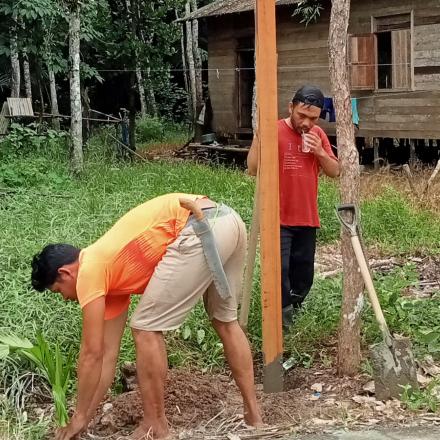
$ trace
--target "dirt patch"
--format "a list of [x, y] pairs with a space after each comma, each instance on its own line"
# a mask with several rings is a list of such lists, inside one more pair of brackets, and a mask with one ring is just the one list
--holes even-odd
[[[285, 392], [274, 394], [264, 394], [261, 384], [257, 385], [258, 396], [268, 428], [259, 432], [258, 438], [280, 438], [290, 432], [312, 433], [321, 432], [333, 427], [359, 427], [377, 425], [390, 425], [414, 423], [418, 415], [405, 411], [397, 400], [384, 403], [375, 400], [368, 391], [371, 387], [368, 376], [360, 375], [353, 378], [338, 378], [335, 369], [318, 366], [310, 369], [301, 369], [289, 370], [285, 377]], [[257, 433], [248, 429], [243, 423], [241, 397], [235, 384], [229, 374], [203, 374], [201, 371], [170, 370], [166, 388], [166, 411], [172, 430], [177, 433], [179, 439], [227, 439], [232, 432], [242, 438], [256, 438]], [[142, 416], [141, 400], [136, 385], [132, 383], [134, 390], [120, 395], [106, 403], [95, 421], [94, 435], [116, 438], [123, 433], [132, 431]]]
[[[370, 267], [374, 273], [386, 275], [400, 267], [410, 264], [414, 265], [418, 276], [418, 282], [401, 293], [404, 295], [417, 298], [429, 298], [435, 293], [440, 291], [440, 271], [437, 270], [440, 265], [440, 256], [426, 255], [402, 256], [388, 256], [375, 247], [368, 247], [366, 253]], [[331, 277], [341, 274], [343, 268], [342, 257], [339, 243], [332, 243], [332, 244], [318, 247], [316, 255], [315, 270], [318, 275], [325, 278]]]

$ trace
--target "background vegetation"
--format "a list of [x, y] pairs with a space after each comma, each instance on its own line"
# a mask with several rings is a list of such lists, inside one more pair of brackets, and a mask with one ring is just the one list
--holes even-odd
[[[40, 331], [54, 354], [57, 346], [66, 361], [70, 377], [74, 377], [74, 360], [79, 348], [81, 320], [78, 304], [64, 303], [58, 295], [37, 293], [31, 290], [29, 280], [29, 263], [33, 254], [50, 242], [67, 242], [83, 247], [94, 241], [122, 214], [143, 201], [163, 193], [176, 192], [205, 193], [234, 207], [249, 225], [251, 218], [254, 180], [237, 169], [166, 160], [146, 162], [121, 161], [112, 142], [105, 143], [106, 130], [97, 134], [88, 145], [85, 173], [79, 178], [73, 180], [68, 172], [68, 157], [64, 135], [48, 129], [16, 126], [0, 144], [0, 303], [0, 332], [28, 338], [34, 344]], [[440, 218], [430, 210], [418, 207], [399, 189], [388, 184], [383, 190], [365, 198], [362, 207], [363, 236], [366, 244], [392, 255], [439, 254]], [[428, 353], [440, 357], [440, 318], [439, 295], [427, 300], [413, 299], [399, 295], [406, 287], [416, 285], [419, 279], [413, 265], [408, 264], [385, 276], [377, 276], [376, 281], [382, 305], [392, 330], [411, 336], [418, 356]], [[309, 366], [316, 362], [332, 363], [331, 346], [337, 329], [341, 296], [341, 278], [321, 279], [317, 277], [314, 287], [286, 340], [285, 355], [294, 357], [296, 365]], [[26, 403], [32, 401], [33, 381], [24, 380], [30, 372], [40, 375], [40, 371], [21, 357], [12, 355], [1, 362], [0, 391], [0, 424], [11, 432], [17, 430], [22, 438], [41, 438], [48, 425], [47, 415], [36, 424], [26, 420]], [[169, 360], [171, 367], [190, 365], [194, 368], [215, 369], [224, 367], [222, 348], [200, 306], [194, 311], [180, 330], [168, 334]], [[323, 226], [319, 233], [319, 245], [337, 242], [339, 235], [339, 226], [334, 215], [334, 207], [338, 199], [337, 183], [323, 179], [320, 189], [320, 212]], [[254, 283], [254, 293], [250, 318], [249, 333], [255, 353], [261, 349], [260, 304], [259, 299], [259, 270], [257, 266]], [[366, 345], [380, 337], [368, 305], [364, 312], [363, 337]], [[120, 362], [134, 360], [134, 350], [128, 330], [123, 340]], [[145, 131], [159, 142], [163, 140], [163, 131], [153, 128], [158, 121], [149, 121]], [[67, 391], [69, 396], [75, 383], [72, 379]]]

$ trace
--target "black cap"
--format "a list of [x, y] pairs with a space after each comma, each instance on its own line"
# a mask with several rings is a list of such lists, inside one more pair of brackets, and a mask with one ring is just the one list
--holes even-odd
[[296, 92], [292, 100], [292, 103], [301, 102], [307, 105], [311, 105], [323, 109], [324, 105], [324, 96], [320, 89], [314, 86], [310, 85], [305, 85], [296, 91]]

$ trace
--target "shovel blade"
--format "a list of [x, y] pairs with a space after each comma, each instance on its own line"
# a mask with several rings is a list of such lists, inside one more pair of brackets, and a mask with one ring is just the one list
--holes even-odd
[[375, 389], [376, 399], [384, 401], [393, 398], [399, 399], [403, 391], [403, 386], [410, 385], [414, 391], [418, 389], [417, 370], [412, 352], [410, 340], [407, 338], [393, 338], [392, 342], [392, 347], [388, 347], [385, 341], [370, 347], [370, 353], [373, 366]]

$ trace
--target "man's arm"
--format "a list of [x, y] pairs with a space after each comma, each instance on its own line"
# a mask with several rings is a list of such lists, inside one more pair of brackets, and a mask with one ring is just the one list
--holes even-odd
[[259, 154], [258, 147], [258, 138], [256, 134], [253, 139], [252, 144], [248, 153], [247, 160], [248, 174], [256, 176], [258, 169]]
[[88, 410], [87, 421], [91, 421], [94, 416], [96, 409], [104, 397], [111, 385], [114, 379], [117, 361], [119, 353], [121, 340], [125, 327], [128, 311], [126, 310], [116, 318], [106, 321], [105, 320], [104, 333], [104, 353], [100, 381]]
[[318, 160], [320, 164], [321, 167], [326, 175], [333, 178], [338, 177], [340, 173], [340, 167], [339, 162], [335, 159], [331, 157], [324, 151], [324, 153], [322, 156], [318, 156]]
[[82, 336], [78, 370], [78, 388], [77, 401], [75, 413], [67, 427], [58, 430], [55, 436], [56, 440], [68, 440], [74, 437], [85, 429], [87, 425], [87, 415], [90, 404], [96, 392], [100, 380], [103, 361], [104, 345], [104, 327], [105, 297], [103, 296], [92, 301], [83, 308], [83, 317]]
[[[308, 145], [310, 148], [311, 153], [313, 153], [318, 160], [321, 167], [326, 175], [333, 178], [339, 176], [340, 172], [340, 166], [338, 160], [330, 155], [329, 154], [324, 147], [323, 142], [320, 136], [312, 132], [308, 132]], [[331, 146], [328, 144], [327, 148], [331, 149]]]

